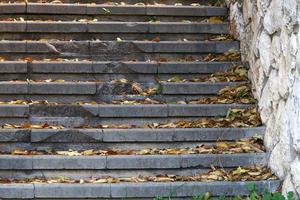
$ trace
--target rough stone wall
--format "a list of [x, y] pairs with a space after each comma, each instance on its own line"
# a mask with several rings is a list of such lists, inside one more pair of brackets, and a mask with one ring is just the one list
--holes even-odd
[[236, 37], [241, 40], [241, 45], [243, 60], [249, 62], [251, 68], [249, 74], [253, 84], [254, 93], [259, 101], [259, 107], [263, 123], [266, 125], [266, 130], [265, 143], [267, 148], [271, 153], [270, 166], [284, 182], [283, 187], [283, 192], [293, 191], [300, 195], [300, 34], [299, 30], [300, 12], [300, 0], [229, 0], [226, 5], [230, 6], [231, 30]]

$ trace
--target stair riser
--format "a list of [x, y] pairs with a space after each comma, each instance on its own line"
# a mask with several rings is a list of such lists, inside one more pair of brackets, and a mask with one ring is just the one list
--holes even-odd
[[169, 33], [202, 34], [229, 34], [228, 23], [220, 23], [216, 24], [204, 23], [170, 22], [162, 22], [158, 23], [148, 22], [50, 22], [37, 22], [33, 21], [21, 22], [11, 22], [2, 22], [0, 25], [0, 32], [5, 33], [15, 32], [24, 33], [141, 33], [152, 34], [165, 33]]
[[[152, 199], [156, 196], [180, 198], [191, 197], [206, 193], [208, 191], [214, 196], [234, 196], [239, 195], [244, 196], [248, 195], [247, 184], [246, 182], [228, 182], [222, 183], [223, 182], [204, 183], [194, 182], [186, 183], [188, 182], [166, 183], [155, 183], [152, 182], [148, 183], [130, 183], [108, 184], [56, 184], [52, 185], [40, 184], [21, 184], [1, 185], [0, 192], [4, 198], [14, 198], [16, 199], [21, 198], [50, 199], [78, 199], [82, 198], [84, 199], [88, 198], [93, 199], [139, 199]], [[254, 182], [257, 194], [261, 194], [266, 189], [269, 191], [276, 191], [280, 186], [280, 181], [274, 181], [270, 183], [269, 181], [261, 181], [257, 182]]]
[[215, 63], [207, 62], [163, 62], [159, 63], [155, 62], [90, 62], [74, 62], [70, 61], [60, 62], [39, 62], [35, 61], [31, 62], [22, 62], [6, 61], [0, 63], [0, 73], [7, 74], [21, 73], [25, 74], [34, 75], [35, 73], [39, 74], [68, 74], [66, 75], [75, 74], [83, 75], [88, 74], [133, 74], [178, 74], [207, 74], [217, 72], [221, 72], [226, 71], [235, 65], [242, 64], [238, 62], [213, 62]]
[[[95, 98], [99, 96], [108, 95], [121, 95], [128, 94], [126, 95], [135, 94], [132, 88], [132, 84], [107, 83], [85, 82], [54, 82], [50, 83], [42, 82], [0, 82], [0, 94], [31, 95], [89, 95]], [[243, 83], [241, 82], [226, 82], [224, 83], [163, 83], [160, 85], [153, 83], [141, 84], [141, 88], [147, 89], [148, 88], [158, 88], [156, 92], [160, 95], [184, 95], [216, 95], [222, 89], [228, 86], [231, 86]]]
[[92, 40], [114, 40], [118, 37], [124, 40], [148, 40], [150, 41], [158, 37], [162, 41], [175, 41], [179, 40], [184, 41], [182, 40], [186, 39], [190, 41], [204, 40], [208, 40], [212, 38], [212, 36], [217, 36], [220, 34], [216, 34], [194, 33], [196, 34], [182, 33], [177, 34], [175, 33], [142, 33], [144, 34], [136, 33], [18, 33], [12, 32], [6, 33], [0, 32], [0, 37], [7, 40], [26, 40], [55, 39], [65, 41], [73, 40], [77, 41]]
[[0, 63], [0, 81], [19, 80], [24, 80], [29, 79], [33, 80], [58, 79], [62, 79], [68, 81], [72, 81], [76, 80], [81, 81], [106, 81], [124, 78], [137, 82], [156, 82], [156, 76], [159, 76], [161, 80], [166, 80], [174, 76], [179, 76], [183, 78], [188, 79], [201, 75], [206, 75], [216, 72], [225, 72], [235, 65], [241, 64], [237, 62], [223, 62], [217, 63], [193, 62], [168, 62], [164, 63], [130, 62], [124, 63], [120, 62], [42, 62], [13, 62], [8, 61]]
[[253, 105], [245, 104], [189, 104], [185, 105], [179, 104], [167, 104], [145, 105], [102, 105], [104, 104], [96, 105], [41, 105], [37, 104], [27, 105], [20, 105], [4, 104], [0, 106], [0, 117], [29, 117], [27, 116], [36, 117], [86, 117], [84, 118], [93, 117], [108, 118], [112, 117], [121, 118], [140, 117], [151, 118], [155, 117], [159, 118], [174, 117], [202, 117], [225, 116], [230, 109], [244, 109], [248, 108]]
[[0, 169], [7, 170], [15, 170], [19, 169], [24, 170], [57, 170], [68, 169], [72, 170], [78, 169], [85, 170], [83, 169], [104, 170], [121, 170], [144, 169], [180, 169], [189, 168], [206, 169], [212, 167], [233, 168], [243, 166], [259, 165], [263, 166], [267, 165], [267, 161], [269, 156], [267, 153], [250, 153], [246, 154], [218, 154], [170, 155], [134, 155], [118, 156], [120, 155], [112, 156], [26, 156], [26, 157], [6, 155], [0, 155], [0, 157], [3, 162], [0, 163]]
[[43, 129], [2, 129], [0, 133], [0, 142], [30, 142], [39, 144], [42, 143], [114, 143], [136, 142], [140, 143], [153, 142], [163, 143], [183, 142], [211, 142], [220, 140], [224, 141], [237, 140], [241, 138], [250, 138], [254, 136], [262, 136], [265, 130], [262, 126], [257, 128], [207, 128], [198, 129], [192, 128], [180, 129], [182, 128], [174, 129], [63, 129], [59, 130]]
[[83, 18], [93, 16], [109, 16], [111, 17], [116, 15], [119, 16], [131, 16], [129, 15], [138, 16], [174, 16], [178, 17], [183, 16], [198, 17], [221, 16], [227, 16], [227, 9], [220, 7], [211, 7], [189, 6], [167, 6], [129, 5], [120, 5], [116, 6], [114, 5], [78, 4], [64, 4], [42, 3], [32, 3], [30, 2], [26, 4], [1, 4], [0, 6], [1, 10], [3, 10], [2, 14], [26, 14], [24, 19], [30, 19], [32, 16], [32, 14], [47, 15], [71, 15], [80, 16]]
[[204, 56], [209, 53], [213, 53], [218, 54], [227, 52], [229, 50], [238, 49], [239, 43], [226, 41], [227, 42], [142, 42], [138, 41], [132, 42], [119, 42], [115, 41], [103, 42], [29, 42], [9, 42], [0, 42], [0, 56], [4, 57], [8, 60], [13, 60], [26, 57], [30, 57], [30, 59], [59, 58], [67, 58], [71, 59], [74, 58], [82, 60], [83, 59], [89, 59], [99, 61], [108, 61], [106, 60], [114, 61], [118, 60], [127, 61], [137, 60], [144, 61], [148, 60], [157, 61], [162, 58], [187, 58], [191, 57], [195, 59], [199, 58], [202, 54]]

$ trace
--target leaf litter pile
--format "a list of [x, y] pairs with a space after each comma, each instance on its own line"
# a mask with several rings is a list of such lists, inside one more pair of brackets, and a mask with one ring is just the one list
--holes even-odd
[[[43, 151], [31, 151], [19, 148], [17, 148], [10, 153], [13, 155], [51, 155], [74, 156], [95, 156], [97, 155], [102, 156], [125, 155], [171, 155], [194, 154], [223, 154], [246, 153], [261, 153], [265, 151], [262, 140], [258, 137], [254, 137], [250, 139], [244, 139], [232, 142], [227, 142], [219, 141], [212, 145], [206, 144], [201, 144], [193, 148], [170, 148], [166, 149], [152, 148], [137, 150], [129, 149], [118, 149], [100, 150], [92, 149], [77, 151], [73, 150], [63, 151], [58, 151], [50, 149]], [[3, 155], [8, 153], [2, 152]]]
[[251, 166], [247, 167], [238, 167], [238, 168], [226, 171], [226, 170], [220, 168], [216, 168], [212, 167], [212, 169], [206, 173], [201, 174], [193, 176], [183, 176], [167, 174], [166, 175], [148, 176], [124, 177], [95, 177], [88, 179], [69, 179], [64, 177], [54, 178], [39, 178], [39, 177], [23, 179], [12, 179], [0, 178], [0, 184], [23, 183], [50, 183], [48, 184], [60, 183], [77, 184], [92, 183], [96, 184], [130, 182], [132, 183], [155, 182], [172, 182], [181, 181], [186, 182], [199, 181], [203, 182], [224, 181], [250, 181], [273, 180], [277, 180], [278, 178], [268, 168], [259, 166]]

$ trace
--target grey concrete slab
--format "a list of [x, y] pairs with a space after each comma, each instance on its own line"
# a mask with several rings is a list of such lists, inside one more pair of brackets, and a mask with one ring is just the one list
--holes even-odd
[[134, 41], [133, 44], [139, 49], [143, 52], [152, 53], [221, 53], [226, 52], [231, 49], [237, 49], [236, 46], [236, 42], [223, 42], [217, 41], [219, 42], [211, 41], [202, 41], [198, 42], [192, 41], [188, 41], [184, 42], [180, 41], [163, 41], [159, 42], [143, 41]]
[[229, 86], [232, 86], [237, 84], [241, 84], [241, 82], [218, 82], [214, 83], [210, 82], [185, 82], [179, 83], [181, 82], [176, 83], [168, 82], [163, 82], [161, 83], [162, 89], [162, 93], [165, 94], [216, 94], [222, 89]]
[[50, 62], [32, 61], [34, 62], [30, 63], [31, 69], [33, 73], [44, 73], [48, 74], [49, 73], [53, 74], [57, 73], [68, 74], [76, 74], [89, 73], [93, 73], [93, 71], [92, 62], [83, 61], [81, 62], [76, 62], [72, 61], [68, 62]]
[[167, 106], [162, 104], [158, 105], [99, 105], [99, 116], [102, 117], [167, 117]]
[[32, 156], [26, 156], [8, 155], [0, 155], [0, 160], [1, 160], [0, 164], [0, 168], [1, 170], [5, 169], [10, 170], [21, 170], [19, 169], [25, 170], [29, 170], [33, 169]]
[[45, 156], [41, 155], [43, 156], [33, 156], [32, 161], [33, 159], [32, 163], [33, 169], [70, 169], [68, 170], [75, 169], [105, 169], [106, 165], [106, 157], [104, 156], [75, 156], [49, 155]]
[[29, 114], [29, 106], [27, 105], [21, 105], [5, 104], [1, 104], [0, 107], [0, 117], [27, 117]]
[[197, 141], [201, 142], [208, 141], [206, 142], [212, 141], [227, 140], [225, 141], [236, 140], [243, 138], [251, 138], [255, 136], [263, 136], [265, 131], [265, 127], [256, 127], [254, 128], [192, 128], [184, 129], [178, 128], [174, 129], [174, 135], [172, 139], [174, 141]]
[[30, 140], [31, 130], [27, 129], [0, 129], [0, 142], [29, 142]]
[[[33, 129], [31, 132], [31, 142], [39, 142], [63, 143], [71, 143], [92, 142], [101, 142], [103, 139], [103, 134], [101, 129], [63, 129], [59, 130], [47, 129]], [[0, 140], [1, 138], [1, 133], [0, 135]]]
[[26, 11], [26, 4], [24, 3], [12, 3], [14, 4], [8, 3], [1, 3], [0, 6], [0, 13], [3, 14], [24, 14]]
[[38, 198], [55, 198], [62, 199], [66, 198], [70, 199], [79, 198], [110, 198], [111, 189], [110, 188], [110, 184], [36, 184], [38, 183], [34, 184], [35, 192], [35, 197]]
[[34, 190], [34, 185], [32, 184], [1, 184], [0, 187], [0, 198], [7, 199], [33, 199], [35, 191]]
[[3, 53], [26, 53], [27, 48], [26, 47], [26, 42], [22, 41], [1, 41], [0, 44], [0, 52]]
[[38, 83], [40, 82], [37, 82], [33, 83], [29, 83], [29, 94], [95, 94], [96, 92], [96, 83], [92, 82], [61, 82], [63, 83], [58, 82], [44, 83], [46, 82]]
[[[22, 21], [18, 21], [14, 22], [10, 21], [1, 21], [0, 26], [0, 32], [4, 32], [8, 33], [15, 32], [25, 32], [26, 30], [26, 22]], [[1, 8], [1, 3], [0, 5], [0, 10]]]
[[181, 155], [181, 167], [184, 168], [189, 168], [193, 167], [198, 168], [208, 168], [211, 166], [228, 168], [232, 168], [242, 166], [248, 166], [257, 165], [266, 166], [268, 162], [269, 154], [267, 153], [243, 153], [239, 154], [209, 154], [187, 155]]
[[0, 63], [0, 73], [3, 74], [20, 74], [27, 73], [27, 62], [19, 61], [5, 61]]
[[236, 108], [241, 109], [249, 107], [249, 105], [243, 104], [168, 104], [168, 116], [173, 117], [205, 117], [222, 116], [226, 116], [230, 108], [231, 109]]
[[207, 74], [217, 72], [221, 72], [229, 70], [229, 68], [238, 63], [234, 62], [167, 62], [165, 63], [159, 63], [158, 69], [158, 73], [163, 74], [180, 74], [178, 73], [187, 74], [193, 74], [200, 73]]
[[0, 82], [0, 94], [27, 94], [28, 92], [28, 83], [26, 82], [16, 82], [2, 81], [4, 82]]
[[167, 169], [180, 168], [181, 164], [181, 157], [176, 155], [125, 155], [123, 156], [108, 156], [107, 159], [107, 169]]
[[202, 33], [221, 34], [227, 34], [229, 31], [229, 24], [227, 23], [209, 24], [211, 23], [195, 23], [175, 22], [160, 22], [158, 23], [150, 23], [149, 26], [149, 33], [187, 33], [185, 34], [192, 33]]
[[196, 16], [200, 17], [211, 16], [226, 16], [227, 12], [227, 8], [215, 7], [211, 7], [183, 6], [170, 6], [172, 5], [162, 6], [148, 5], [147, 8], [147, 15], [166, 16], [192, 16], [196, 17]]
[[41, 33], [82, 33], [87, 32], [87, 23], [81, 22], [50, 22], [52, 23], [46, 22], [41, 22], [27, 21], [27, 27], [26, 31], [28, 32]]
[[63, 4], [43, 3], [27, 3], [27, 8], [26, 12], [29, 14], [75, 14], [73, 15], [82, 14], [87, 14], [86, 8], [87, 6], [83, 4], [69, 4], [65, 3]]
[[174, 130], [172, 129], [103, 129], [103, 141], [106, 142], [157, 142], [172, 141], [172, 138], [174, 134]]

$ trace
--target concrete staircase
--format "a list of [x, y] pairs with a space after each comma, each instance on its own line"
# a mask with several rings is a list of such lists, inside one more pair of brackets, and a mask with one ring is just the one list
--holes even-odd
[[[222, 88], [243, 84], [248, 80], [219, 82], [210, 81], [202, 82], [194, 82], [194, 77], [206, 77], [217, 72], [224, 73], [237, 65], [242, 65], [239, 59], [222, 59], [222, 56], [239, 50], [239, 42], [230, 39], [228, 35], [227, 8], [213, 6], [211, 1], [197, 1], [185, 0], [181, 5], [174, 0], [161, 1], [162, 5], [155, 4], [154, 1], [116, 0], [112, 4], [102, 0], [93, 1], [79, 0], [61, 0], [60, 2], [46, 3], [31, 2], [0, 3], [0, 58], [0, 122], [2, 126], [0, 135], [0, 199], [152, 199], [157, 196], [175, 199], [187, 199], [208, 191], [214, 196], [222, 195], [231, 196], [238, 194], [247, 195], [246, 183], [253, 182], [260, 193], [263, 189], [276, 190], [280, 185], [280, 181], [265, 177], [260, 180], [244, 178], [234, 181], [218, 179], [212, 182], [200, 179], [201, 174], [220, 168], [226, 172], [238, 167], [257, 166], [266, 166], [269, 154], [263, 151], [236, 152], [200, 152], [198, 144], [204, 144], [207, 149], [220, 145], [219, 141], [233, 142], [237, 140], [263, 136], [265, 128], [256, 124], [238, 122], [236, 126], [224, 125], [217, 126], [197, 125], [197, 120], [230, 121], [231, 110], [254, 108], [255, 104], [243, 104], [236, 102], [229, 104], [199, 104], [185, 103], [194, 100], [216, 96]], [[194, 121], [194, 126], [178, 125]], [[187, 80], [170, 81], [174, 77]], [[182, 153], [172, 153], [172, 149], [176, 149]], [[115, 149], [123, 149], [119, 154]], [[146, 182], [142, 177], [148, 177]], [[150, 153], [151, 149], [157, 153]]]

